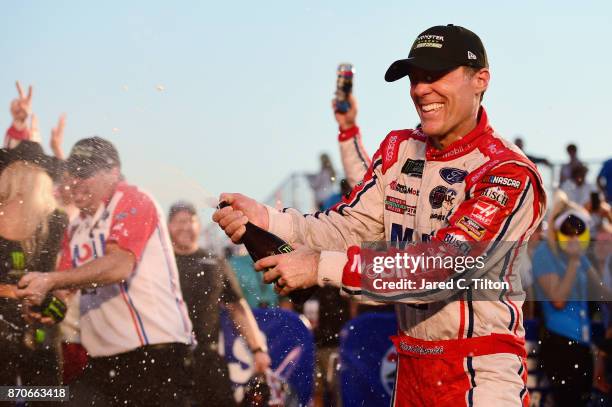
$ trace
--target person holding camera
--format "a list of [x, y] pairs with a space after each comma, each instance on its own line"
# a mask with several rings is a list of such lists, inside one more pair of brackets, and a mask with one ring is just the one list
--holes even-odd
[[568, 200], [564, 193], [558, 192], [556, 202], [551, 212], [547, 239], [540, 243], [533, 256], [533, 274], [536, 281], [536, 299], [541, 302], [545, 329], [541, 347], [540, 362], [551, 384], [553, 398], [557, 406], [586, 406], [590, 398], [593, 374], [593, 357], [591, 351], [591, 332], [587, 294], [589, 279], [600, 281], [585, 253], [590, 241], [589, 215], [582, 207]]

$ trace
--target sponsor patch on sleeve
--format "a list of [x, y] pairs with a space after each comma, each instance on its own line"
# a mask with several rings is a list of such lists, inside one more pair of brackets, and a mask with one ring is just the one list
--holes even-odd
[[490, 225], [495, 216], [499, 209], [495, 204], [487, 202], [481, 199], [477, 200], [472, 209], [471, 217], [472, 217], [483, 224]]
[[494, 184], [511, 187], [514, 188], [519, 189], [521, 185], [521, 181], [511, 178], [500, 176], [490, 175], [492, 176], [485, 177], [485, 181], [490, 184]]
[[459, 228], [463, 230], [469, 235], [473, 238], [477, 240], [481, 240], [483, 238], [486, 231], [485, 227], [480, 224], [476, 221], [469, 217], [464, 215], [456, 224]]
[[503, 206], [506, 206], [508, 199], [508, 195], [504, 192], [502, 188], [498, 187], [489, 187], [482, 192], [482, 196], [490, 199], [498, 203]]
[[470, 252], [472, 248], [466, 241], [462, 240], [462, 238], [465, 239], [463, 236], [449, 233], [446, 233], [443, 239], [444, 242], [450, 245], [460, 252], [462, 255], [466, 256]]

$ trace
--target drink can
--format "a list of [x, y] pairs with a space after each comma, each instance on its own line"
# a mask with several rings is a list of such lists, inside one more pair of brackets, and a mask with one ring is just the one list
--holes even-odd
[[348, 99], [353, 87], [353, 79], [355, 72], [353, 65], [349, 63], [340, 63], [337, 69], [337, 74], [335, 106], [336, 112], [345, 113], [351, 108]]

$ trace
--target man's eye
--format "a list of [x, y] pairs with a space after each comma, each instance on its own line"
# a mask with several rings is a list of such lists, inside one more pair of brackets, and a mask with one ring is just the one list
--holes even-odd
[[412, 85], [415, 85], [419, 83], [431, 83], [435, 81], [439, 78], [433, 74], [418, 74], [414, 75], [409, 75], [409, 78]]

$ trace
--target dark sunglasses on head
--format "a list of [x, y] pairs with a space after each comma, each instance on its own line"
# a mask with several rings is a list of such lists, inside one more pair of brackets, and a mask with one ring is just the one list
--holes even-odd
[[586, 223], [581, 219], [575, 216], [570, 214], [563, 222], [560, 227], [559, 232], [564, 235], [569, 236], [578, 236], [582, 234], [586, 231], [587, 227]]

